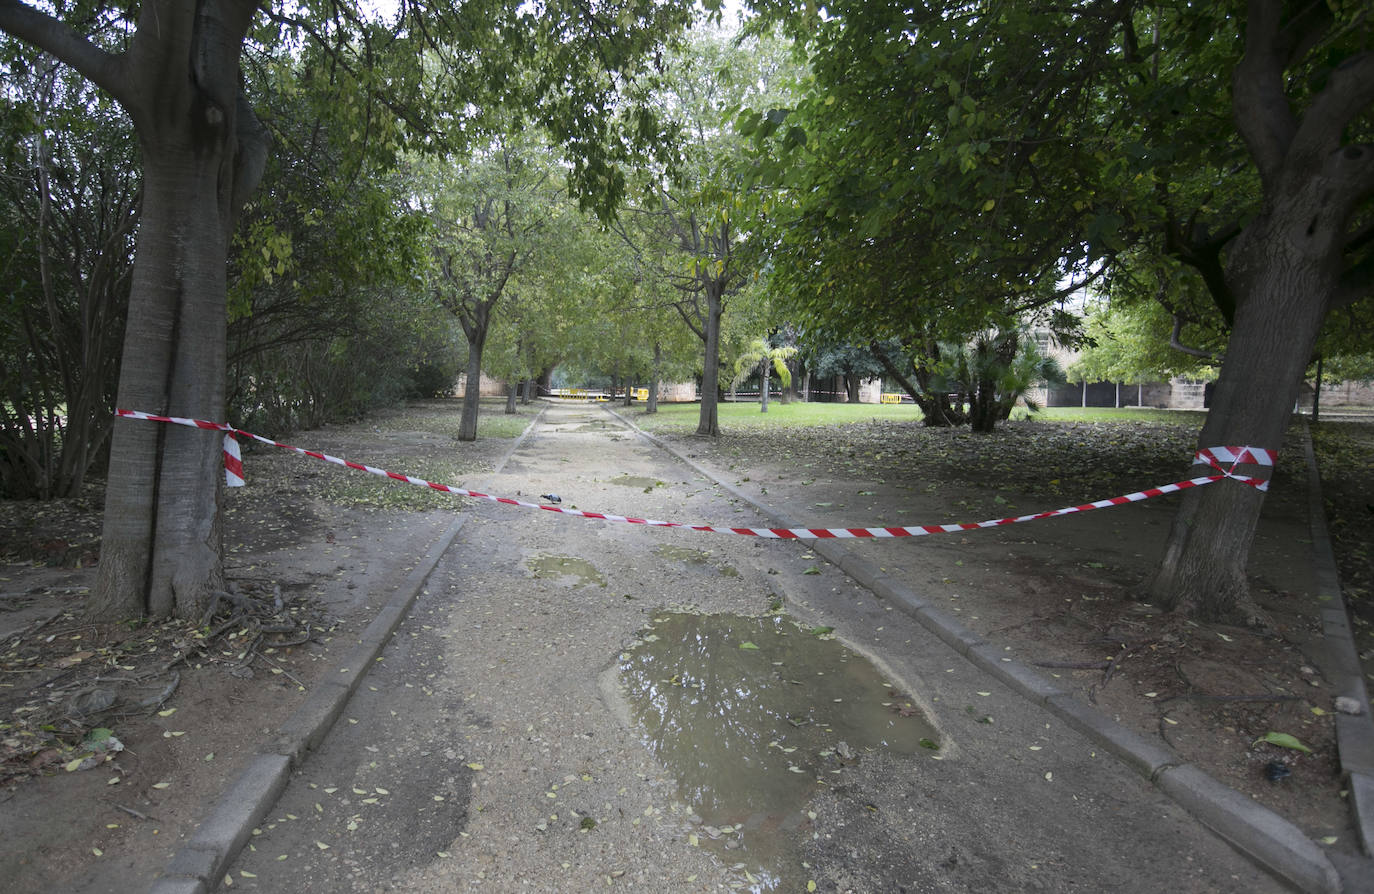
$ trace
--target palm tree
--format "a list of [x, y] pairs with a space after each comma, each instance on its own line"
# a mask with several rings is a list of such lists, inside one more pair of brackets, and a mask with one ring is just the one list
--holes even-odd
[[1064, 372], [1057, 361], [1040, 353], [1035, 343], [1022, 328], [981, 332], [970, 344], [942, 344], [942, 373], [948, 389], [961, 395], [956, 404], [969, 403], [968, 417], [974, 432], [992, 432], [997, 422], [1007, 420], [1017, 401], [1024, 400], [1031, 413], [1042, 408], [1025, 396], [1040, 381], [1059, 383], [1065, 382]]
[[761, 372], [762, 378], [761, 401], [761, 412], [766, 413], [768, 409], [770, 372], [775, 369], [784, 389], [790, 386], [791, 374], [785, 362], [797, 353], [797, 347], [788, 345], [771, 348], [764, 338], [754, 340], [736, 361], [732, 386], [736, 387], [757, 370]]

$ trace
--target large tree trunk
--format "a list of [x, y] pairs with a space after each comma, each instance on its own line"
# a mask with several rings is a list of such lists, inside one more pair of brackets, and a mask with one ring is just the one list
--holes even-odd
[[[146, 2], [125, 65], [103, 68], [87, 59], [77, 66], [116, 96], [134, 121], [144, 159], [143, 205], [118, 394], [120, 407], [217, 421], [224, 420], [227, 251], [238, 209], [259, 182], [266, 154], [266, 135], [240, 94], [239, 58], [243, 38], [255, 9], [251, 4], [207, 1], [196, 5]], [[187, 427], [123, 420], [113, 430], [99, 576], [87, 611], [95, 618], [200, 617], [211, 593], [223, 586], [219, 489], [222, 478], [222, 434]]]
[[[1273, 0], [1251, 0], [1244, 30], [1245, 52], [1232, 77], [1233, 119], [1258, 169], [1265, 199], [1262, 210], [1244, 229], [1229, 252], [1224, 285], [1235, 298], [1236, 313], [1226, 356], [1198, 446], [1249, 446], [1278, 450], [1319, 330], [1337, 295], [1348, 301], [1368, 295], [1368, 282], [1346, 278], [1348, 228], [1356, 207], [1374, 191], [1374, 157], [1367, 146], [1345, 143], [1348, 126], [1374, 102], [1374, 54], [1360, 53], [1331, 68], [1318, 94], [1301, 106], [1286, 95], [1286, 67], [1292, 60], [1294, 33], [1284, 5]], [[1246, 565], [1263, 500], [1263, 492], [1237, 482], [1221, 481], [1186, 495], [1171, 532], [1162, 566], [1150, 588], [1151, 596], [1165, 607], [1187, 609], [1204, 618], [1255, 620], [1258, 614], [1248, 596]], [[1304, 39], [1319, 37], [1331, 23], [1319, 15]]]
[[[1256, 221], [1227, 272], [1242, 286], [1235, 322], [1207, 421], [1199, 437], [1198, 447], [1251, 446], [1278, 451], [1335, 282], [1331, 270], [1314, 256], [1300, 226], [1296, 233], [1276, 222], [1294, 217], [1273, 215]], [[1222, 481], [1186, 493], [1174, 522], [1162, 564], [1149, 589], [1151, 597], [1165, 609], [1180, 609], [1206, 619], [1255, 621], [1259, 616], [1249, 598], [1246, 571], [1248, 556], [1263, 502], [1264, 492], [1237, 482]]]
[[[224, 231], [216, 214], [217, 157], [196, 159], [191, 152], [171, 163], [155, 150], [145, 150], [144, 200], [117, 403], [122, 407], [162, 414], [220, 420], [224, 411], [226, 256]], [[211, 593], [223, 585], [219, 499], [222, 435], [218, 432], [120, 419], [113, 430], [99, 576], [89, 611], [94, 618], [197, 616]]]
[[707, 300], [707, 310], [706, 314], [701, 402], [697, 434], [715, 437], [719, 435], [718, 409], [719, 389], [719, 354], [720, 322], [723, 309], [723, 282], [717, 279], [708, 279], [705, 284], [705, 293]]

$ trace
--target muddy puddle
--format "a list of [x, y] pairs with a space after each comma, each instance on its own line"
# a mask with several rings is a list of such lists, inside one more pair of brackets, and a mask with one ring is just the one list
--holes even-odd
[[625, 431], [625, 425], [615, 422], [601, 420], [596, 420], [579, 425], [570, 430], [574, 432], [603, 431]]
[[547, 555], [539, 555], [527, 559], [525, 563], [535, 578], [544, 579], [567, 580], [573, 587], [586, 586], [607, 587], [607, 582], [593, 564], [584, 559], [569, 556]]
[[747, 617], [662, 612], [632, 648], [622, 654], [619, 664], [620, 690], [650, 749], [679, 782], [679, 792], [694, 813], [690, 842], [713, 851], [753, 891], [804, 891], [809, 875], [794, 852], [794, 840], [810, 833], [809, 801], [819, 786], [839, 782], [846, 768], [878, 748], [904, 754], [939, 755], [938, 734], [909, 699], [866, 658], [846, 648], [823, 628], [803, 628], [784, 616]]
[[637, 488], [646, 493], [652, 491], [654, 487], [662, 486], [666, 483], [660, 480], [644, 476], [637, 476], [624, 474], [615, 478], [609, 479], [608, 483], [623, 486]]
[[[674, 561], [679, 561], [691, 565], [706, 565], [712, 563], [712, 554], [708, 551], [699, 550], [671, 545], [660, 545], [654, 549], [654, 553], [662, 558]], [[726, 563], [721, 563], [715, 566], [722, 575], [736, 578], [740, 577], [740, 572], [733, 566]]]

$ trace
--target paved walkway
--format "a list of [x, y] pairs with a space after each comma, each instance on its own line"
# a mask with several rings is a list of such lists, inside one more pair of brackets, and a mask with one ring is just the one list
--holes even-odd
[[[1036, 703], [962, 648], [819, 560], [808, 545], [610, 524], [493, 505], [468, 504], [452, 545], [416, 570], [414, 606], [363, 638], [378, 646], [339, 670], [342, 682], [369, 666], [349, 695], [341, 681], [333, 709], [317, 705], [238, 783], [157, 888], [160, 894], [206, 890], [230, 878], [234, 889], [322, 891], [585, 890], [606, 887], [645, 891], [804, 890], [834, 891], [1264, 891], [1285, 889], [1092, 737]], [[759, 616], [777, 599], [798, 622], [832, 627], [923, 707], [940, 732], [940, 751], [907, 756], [872, 750], [824, 775], [800, 823], [746, 821], [747, 860], [708, 845], [700, 808], [653, 756], [613, 690], [618, 656], [666, 609]], [[767, 524], [752, 507], [591, 407], [555, 404], [499, 473], [478, 486], [491, 493], [531, 498], [554, 491], [570, 506], [635, 516], [742, 525]], [[578, 572], [541, 577], [538, 568]]]

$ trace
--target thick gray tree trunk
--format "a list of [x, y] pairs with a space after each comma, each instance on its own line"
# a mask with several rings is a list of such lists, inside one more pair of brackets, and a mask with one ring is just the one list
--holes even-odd
[[[1233, 117], [1259, 172], [1264, 197], [1261, 213], [1246, 226], [1230, 250], [1224, 278], [1236, 304], [1234, 324], [1209, 415], [1198, 447], [1247, 446], [1278, 450], [1321, 325], [1334, 305], [1366, 298], [1370, 288], [1361, 267], [1346, 268], [1352, 215], [1374, 191], [1374, 146], [1345, 142], [1349, 125], [1374, 103], [1374, 52], [1365, 50], [1330, 68], [1316, 95], [1296, 98], [1285, 94], [1293, 80], [1285, 75], [1298, 45], [1316, 46], [1331, 22], [1320, 6], [1309, 19], [1290, 20], [1287, 6], [1277, 0], [1251, 0], [1246, 13], [1244, 55], [1233, 73]], [[1186, 494], [1170, 535], [1161, 567], [1150, 587], [1150, 596], [1167, 608], [1181, 608], [1208, 619], [1261, 620], [1249, 596], [1246, 568], [1263, 501], [1263, 492], [1237, 482], [1223, 481]]]
[[[229, 241], [239, 208], [259, 182], [266, 154], [266, 135], [241, 95], [239, 57], [257, 4], [246, 0], [145, 0], [126, 52], [113, 56], [42, 11], [9, 0], [0, 0], [0, 28], [55, 55], [115, 98], [130, 115], [139, 138], [143, 161], [143, 204], [118, 393], [119, 406], [160, 414], [224, 420], [226, 263]], [[94, 618], [199, 617], [210, 594], [222, 585], [219, 501], [222, 436], [215, 432], [121, 419], [113, 429], [99, 576], [87, 610]]]
[[[1333, 293], [1335, 271], [1323, 260], [1321, 242], [1330, 238], [1284, 222], [1320, 219], [1282, 206], [1249, 227], [1229, 269], [1233, 278], [1245, 284], [1228, 347], [1208, 417], [1198, 441], [1198, 447], [1249, 446], [1278, 450], [1291, 416], [1291, 410], [1328, 306], [1324, 297]], [[1150, 588], [1151, 596], [1166, 609], [1178, 608], [1208, 619], [1254, 621], [1259, 617], [1248, 596], [1246, 564], [1265, 495], [1259, 490], [1236, 482], [1222, 481], [1187, 493], [1173, 524], [1163, 563]], [[1248, 467], [1242, 471], [1264, 477], [1268, 473]], [[1300, 458], [1280, 457], [1280, 461], [1301, 462]]]
[[[171, 164], [145, 149], [144, 212], [140, 230], [118, 396], [119, 406], [162, 414], [221, 420], [224, 412], [225, 314], [225, 234], [216, 217], [195, 213], [196, 208], [216, 206], [216, 159], [182, 158]], [[95, 616], [110, 619], [139, 616], [196, 618], [213, 591], [223, 586], [219, 491], [222, 479], [222, 435], [218, 432], [119, 419], [113, 431], [99, 577], [90, 611]]]

